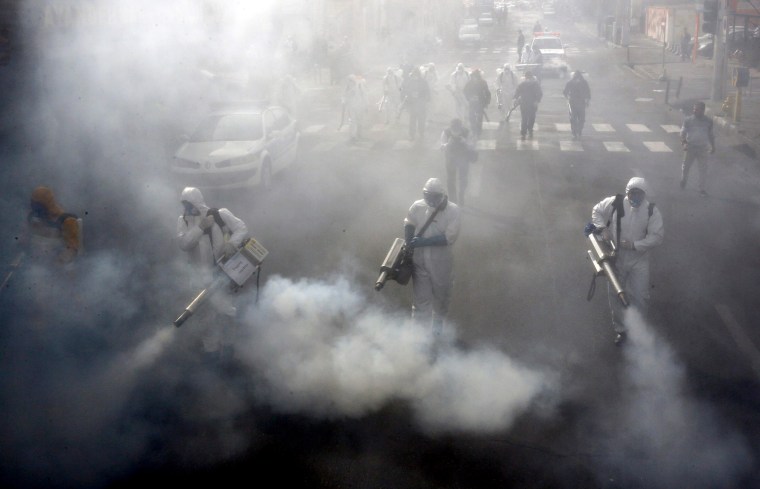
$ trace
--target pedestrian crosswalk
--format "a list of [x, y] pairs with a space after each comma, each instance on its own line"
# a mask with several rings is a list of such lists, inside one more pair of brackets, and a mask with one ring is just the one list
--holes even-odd
[[[634, 152], [671, 153], [680, 148], [679, 141], [674, 135], [680, 131], [680, 126], [669, 124], [653, 125], [638, 123], [629, 123], [617, 124], [602, 122], [587, 123], [582, 140], [572, 140], [570, 123], [564, 122], [546, 122], [536, 123], [534, 130], [535, 138], [522, 141], [519, 137], [519, 119], [509, 121], [506, 128], [500, 126], [499, 122], [484, 122], [481, 136], [476, 143], [476, 149], [481, 152], [496, 151], [524, 151], [557, 150], [563, 152], [601, 151], [621, 154]], [[420, 148], [441, 149], [437, 137], [428, 137], [424, 143], [412, 141], [405, 137], [405, 130], [396, 126], [381, 124], [376, 124], [367, 129], [367, 137], [351, 146], [366, 149], [386, 149], [402, 151]], [[308, 151], [315, 153], [327, 152], [346, 147], [347, 141], [344, 133], [321, 123], [302, 127], [302, 135], [309, 139], [326, 137], [324, 140], [317, 140], [311, 145], [307, 144]], [[643, 136], [643, 140], [638, 140], [634, 136]]]

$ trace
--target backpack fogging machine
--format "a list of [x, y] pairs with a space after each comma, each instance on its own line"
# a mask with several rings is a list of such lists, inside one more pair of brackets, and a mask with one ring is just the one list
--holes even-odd
[[405, 240], [401, 238], [396, 238], [391, 246], [382, 263], [379, 276], [375, 284], [375, 290], [379, 291], [383, 288], [387, 280], [393, 280], [402, 285], [408, 284], [412, 274], [413, 263], [412, 259], [413, 253], [411, 249], [406, 244]]
[[592, 249], [588, 251], [588, 255], [594, 268], [594, 273], [587, 297], [587, 300], [591, 300], [594, 294], [596, 281], [596, 277], [605, 274], [609, 282], [624, 307], [629, 305], [624, 291], [616, 274], [614, 264], [616, 257], [616, 247], [613, 240], [605, 240], [597, 230], [590, 230], [587, 235]]
[[248, 238], [236, 253], [229, 257], [224, 257], [218, 261], [217, 275], [210, 285], [204, 289], [188, 304], [183, 312], [173, 323], [176, 327], [180, 327], [207, 299], [226, 285], [235, 288], [240, 288], [259, 270], [268, 252], [260, 243], [252, 238]]

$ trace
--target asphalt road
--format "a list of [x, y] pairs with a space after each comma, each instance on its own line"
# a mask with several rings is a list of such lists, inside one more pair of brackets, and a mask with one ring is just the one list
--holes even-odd
[[[618, 56], [581, 26], [543, 19], [550, 30], [561, 30], [571, 68], [584, 71], [593, 91], [582, 142], [572, 142], [562, 92], [566, 79], [545, 78], [534, 140], [520, 143], [517, 113], [506, 128], [487, 123], [479, 144], [480, 160], [472, 166], [463, 230], [455, 247], [456, 278], [447, 337], [449, 349], [432, 364], [416, 364], [417, 356], [393, 356], [410, 345], [405, 321], [411, 303], [411, 289], [390, 282], [380, 293], [372, 289], [387, 248], [402, 233], [406, 211], [429, 176], [445, 176], [438, 136], [454, 110], [441, 80], [436, 88], [426, 139], [414, 143], [407, 141], [404, 117], [398, 124], [384, 125], [376, 113], [364, 139], [350, 145], [347, 132], [337, 130], [339, 91], [334, 87], [312, 87], [306, 94], [302, 117], [302, 154], [298, 165], [277, 177], [272, 192], [207, 193], [207, 200], [230, 208], [247, 222], [253, 235], [271, 249], [262, 278], [262, 305], [248, 319], [250, 342], [240, 370], [207, 382], [181, 380], [169, 386], [146, 375], [139, 393], [129, 398], [140, 406], [141, 423], [118, 423], [125, 432], [151, 432], [140, 449], [103, 485], [123, 488], [148, 483], [260, 483], [273, 480], [290, 487], [752, 487], [759, 475], [760, 333], [755, 328], [759, 263], [754, 253], [758, 235], [756, 170], [742, 153], [720, 148], [705, 199], [692, 186], [680, 191], [679, 115], [665, 111], [657, 84], [634, 77]], [[586, 297], [592, 272], [582, 231], [596, 201], [622, 191], [631, 176], [645, 176], [653, 190], [651, 198], [663, 212], [666, 242], [652, 254], [652, 317], [638, 324], [624, 349], [614, 346], [604, 281], [589, 302]], [[492, 88], [497, 66], [514, 61], [514, 40], [519, 26], [527, 33], [539, 14], [511, 13], [508, 25], [492, 27], [480, 49], [445, 46], [425, 60], [434, 62], [442, 79], [460, 61], [483, 70]], [[355, 330], [367, 322], [378, 330], [354, 363], [343, 363], [341, 342], [359, 337]], [[430, 378], [443, 379], [426, 393], [406, 391], [409, 386]], [[379, 99], [379, 77], [386, 66], [373, 66], [367, 84]], [[313, 347], [325, 343], [330, 382]], [[297, 325], [281, 351], [274, 332]], [[200, 368], [184, 376], [204, 378], [209, 374]], [[415, 358], [405, 378], [402, 359]], [[227, 407], [212, 415], [206, 405]], [[489, 109], [491, 121], [497, 121], [496, 109]]]

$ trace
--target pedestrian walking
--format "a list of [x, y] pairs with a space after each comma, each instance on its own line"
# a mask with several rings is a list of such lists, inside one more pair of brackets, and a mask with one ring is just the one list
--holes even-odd
[[509, 63], [505, 63], [502, 68], [497, 69], [497, 75], [495, 84], [496, 88], [497, 102], [497, 107], [501, 115], [500, 122], [500, 126], [504, 124], [510, 109], [506, 101], [508, 97], [507, 93], [512, 91], [515, 87], [515, 78], [514, 73]]
[[518, 29], [518, 35], [516, 44], [517, 50], [517, 62], [519, 63], [521, 62], [523, 49], [525, 45], [525, 37], [521, 29]]
[[470, 76], [470, 79], [464, 87], [463, 92], [468, 104], [468, 118], [471, 131], [476, 138], [481, 136], [482, 128], [485, 111], [491, 100], [491, 92], [479, 69], [474, 69]]
[[447, 183], [448, 195], [460, 206], [464, 206], [466, 189], [468, 184], [470, 163], [477, 159], [477, 153], [470, 138], [470, 133], [459, 118], [451, 119], [450, 125], [441, 132], [441, 148], [444, 152], [447, 177]]
[[[197, 288], [205, 288], [212, 281], [219, 262], [234, 255], [248, 237], [247, 225], [226, 208], [211, 208], [206, 204], [200, 189], [188, 186], [182, 191], [180, 199], [184, 210], [177, 220], [177, 240], [180, 250], [186, 254], [189, 263], [197, 272]], [[199, 330], [205, 361], [213, 364], [231, 359], [234, 346], [237, 310], [232, 292], [226, 288], [210, 296], [213, 313]]]
[[401, 100], [401, 79], [394, 68], [388, 67], [382, 82], [383, 90], [383, 97], [378, 105], [378, 110], [385, 113], [385, 123], [388, 124], [395, 120], [398, 112]]
[[680, 44], [681, 60], [685, 61], [691, 58], [691, 52], [690, 48], [691, 44], [691, 36], [688, 31], [687, 27], [684, 27], [682, 37], [681, 35]]
[[413, 270], [412, 274], [413, 294], [412, 317], [423, 324], [432, 326], [434, 335], [440, 335], [449, 307], [453, 282], [453, 257], [452, 248], [458, 237], [460, 230], [460, 208], [454, 203], [448, 200], [443, 183], [437, 178], [430, 178], [423, 187], [423, 198], [414, 202], [411, 206], [404, 221], [404, 233], [406, 242], [413, 251]]
[[350, 138], [353, 143], [362, 138], [366, 123], [366, 117], [369, 110], [364, 78], [358, 75], [348, 75], [343, 97], [343, 101], [344, 109], [349, 118]]
[[427, 105], [430, 100], [430, 90], [418, 67], [414, 67], [411, 71], [408, 76], [402, 83], [401, 89], [402, 97], [402, 104], [409, 114], [409, 139], [413, 141], [417, 138], [420, 142], [424, 136], [427, 113]]
[[521, 125], [520, 129], [521, 135], [521, 140], [525, 141], [526, 137], [533, 139], [533, 131], [537, 109], [543, 95], [542, 89], [530, 70], [525, 72], [524, 78], [516, 88], [513, 98], [519, 105], [521, 113]]
[[[592, 224], [605, 240], [616, 243], [617, 254], [614, 266], [620, 283], [632, 308], [636, 308], [646, 320], [650, 298], [650, 250], [660, 245], [664, 239], [664, 229], [663, 220], [658, 208], [647, 200], [648, 188], [647, 182], [642, 177], [633, 177], [627, 184], [624, 196], [620, 194], [608, 197], [596, 204], [592, 210]], [[625, 341], [627, 328], [623, 319], [623, 307], [615, 291], [608, 282], [608, 299], [611, 309], [612, 323], [615, 334], [615, 344], [620, 345]]]
[[573, 139], [580, 139], [585, 121], [585, 111], [590, 102], [591, 95], [590, 88], [588, 83], [580, 71], [575, 71], [571, 79], [566, 83], [563, 94], [568, 101], [570, 122]]
[[456, 117], [466, 121], [467, 115], [467, 102], [463, 92], [464, 87], [469, 80], [470, 75], [465, 69], [463, 63], [458, 63], [455, 69], [451, 74], [447, 87], [452, 94], [455, 102], [455, 107]]
[[715, 153], [715, 142], [713, 130], [713, 119], [705, 114], [705, 103], [700, 101], [693, 105], [693, 114], [684, 120], [680, 134], [684, 155], [680, 185], [681, 189], [685, 189], [688, 179], [689, 171], [696, 160], [699, 173], [698, 187], [702, 196], [707, 196], [706, 187], [709, 155]]

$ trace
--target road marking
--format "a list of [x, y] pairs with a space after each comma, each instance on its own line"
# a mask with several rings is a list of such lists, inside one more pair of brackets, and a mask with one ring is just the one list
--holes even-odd
[[305, 128], [303, 132], [307, 134], [312, 134], [320, 131], [326, 126], [323, 124], [318, 124], [316, 125], [311, 125]]
[[494, 139], [486, 139], [484, 140], [478, 140], [476, 143], [476, 149], [479, 150], [495, 150], [496, 148], [496, 140]]
[[651, 131], [646, 125], [642, 124], [626, 124], [627, 127], [633, 132], [651, 132]]
[[655, 152], [673, 152], [664, 142], [658, 141], [644, 141], [643, 143], [650, 151]]
[[592, 127], [598, 132], [615, 132], [615, 129], [609, 124], [592, 124]]
[[320, 142], [311, 148], [311, 152], [325, 152], [330, 150], [338, 144], [335, 142]]
[[492, 130], [498, 129], [499, 128], [499, 124], [498, 122], [490, 121], [484, 121], [483, 124], [483, 129]]
[[564, 141], [559, 141], [561, 151], [585, 151], [580, 141]]
[[555, 123], [556, 130], [558, 131], [565, 132], [569, 132], [573, 129], [571, 129], [571, 124], [569, 123]]
[[519, 150], [538, 150], [539, 148], [538, 141], [533, 140], [531, 141], [527, 141], [517, 140], [516, 143], [516, 149]]
[[630, 151], [623, 142], [612, 141], [612, 142], [607, 141], [603, 143], [607, 151], [614, 152], [628, 152]]
[[494, 54], [500, 54], [502, 51], [499, 49], [495, 49], [491, 52]]
[[653, 98], [643, 97], [639, 98], [636, 98], [635, 101], [638, 102], [650, 102], [654, 100]]
[[398, 140], [393, 143], [392, 149], [410, 149], [414, 146], [414, 141], [406, 140]]
[[716, 304], [715, 308], [739, 349], [749, 360], [752, 369], [757, 376], [760, 376], [760, 352], [746, 333], [742, 327], [734, 317], [729, 308], [723, 304]]
[[673, 125], [665, 124], [660, 126], [668, 133], [679, 133], [681, 129], [681, 127], [677, 125]]

